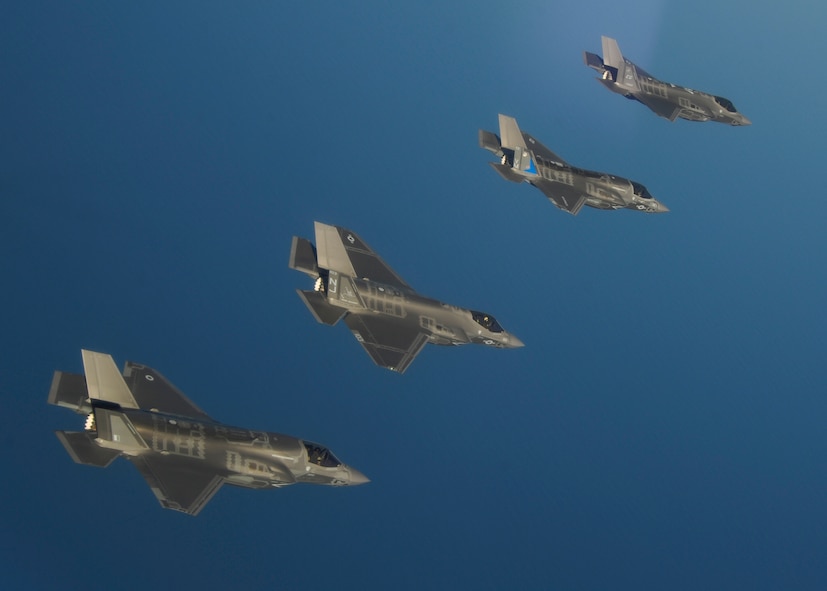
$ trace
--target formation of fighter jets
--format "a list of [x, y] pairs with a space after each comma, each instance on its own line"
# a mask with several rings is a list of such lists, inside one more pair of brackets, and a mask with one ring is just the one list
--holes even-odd
[[[55, 432], [74, 462], [104, 468], [121, 455], [137, 467], [163, 507], [196, 515], [223, 484], [258, 489], [281, 487], [301, 482], [334, 486], [359, 485], [369, 481], [361, 472], [342, 463], [324, 446], [285, 435], [232, 427], [216, 422], [153, 368], [127, 361], [121, 374], [110, 355], [82, 350], [85, 375], [56, 372], [47, 401], [86, 416], [84, 430]], [[309, 275], [315, 281], [313, 290], [296, 290], [316, 321], [331, 326], [342, 320], [377, 365], [402, 374], [427, 343], [442, 345], [481, 344], [497, 348], [519, 348], [524, 344], [488, 313], [457, 307], [418, 294], [352, 230], [315, 221], [315, 245], [305, 238], [293, 237], [288, 267]], [[557, 207], [576, 216], [584, 205], [599, 209], [631, 209], [653, 214], [670, 211], [650, 194], [645, 185], [619, 176], [573, 167], [529, 134], [521, 131], [513, 117], [499, 114], [499, 135], [480, 129], [479, 144], [500, 160], [489, 164], [506, 180], [534, 185]], [[659, 81], [622, 56], [614, 38], [602, 37], [603, 57], [585, 51], [585, 64], [601, 73], [600, 82], [612, 91], [638, 101], [668, 120], [715, 121], [738, 126], [751, 124], [726, 98]]]

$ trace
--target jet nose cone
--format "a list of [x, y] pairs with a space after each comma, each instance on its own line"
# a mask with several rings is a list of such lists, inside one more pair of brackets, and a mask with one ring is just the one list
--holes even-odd
[[659, 202], [658, 201], [657, 206], [656, 213], [666, 213], [670, 211], [668, 207], [667, 207], [663, 204]]
[[751, 124], [751, 120], [743, 116], [742, 117], [741, 125], [746, 126], [752, 125]]
[[370, 479], [366, 477], [363, 473], [353, 468], [349, 468], [350, 477], [349, 484], [353, 486], [354, 485], [359, 485], [364, 484], [370, 482]]
[[520, 339], [513, 335], [509, 335], [508, 342], [507, 344], [508, 348], [520, 348], [525, 346], [524, 344]]

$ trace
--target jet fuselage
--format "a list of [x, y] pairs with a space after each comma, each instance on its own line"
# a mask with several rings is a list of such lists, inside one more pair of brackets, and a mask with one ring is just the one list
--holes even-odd
[[604, 36], [601, 38], [603, 49], [603, 57], [589, 52], [584, 52], [584, 60], [587, 66], [597, 71], [602, 76], [597, 80], [611, 91], [642, 103], [658, 115], [673, 121], [677, 118], [693, 121], [713, 121], [735, 126], [751, 125], [750, 120], [737, 111], [732, 102], [725, 98], [659, 80], [623, 56], [615, 39]]
[[[322, 446], [278, 433], [251, 430], [192, 418], [136, 409], [113, 409], [98, 407], [93, 409], [95, 419], [91, 426], [98, 446], [119, 451], [126, 457], [154, 455], [181, 460], [193, 470], [210, 471], [226, 479], [226, 483], [249, 488], [263, 488], [288, 485], [297, 482], [330, 485], [360, 484], [367, 481], [360, 472], [343, 464], [327, 449]], [[132, 431], [131, 436], [124, 429]]]
[[470, 343], [483, 344], [499, 348], [522, 347], [522, 342], [513, 335], [503, 330], [492, 316], [441, 302], [404, 289], [370, 280], [347, 277], [329, 270], [326, 285], [322, 289], [326, 292], [327, 300], [331, 305], [346, 308], [349, 313], [385, 316], [414, 327], [429, 334], [429, 342], [438, 345], [458, 345]]
[[[650, 213], [661, 213], [670, 211], [665, 206], [653, 198], [643, 186], [622, 177], [575, 167], [546, 159], [532, 152], [534, 168], [523, 171], [512, 169], [513, 172], [522, 176], [526, 182], [535, 185], [538, 179], [545, 179], [566, 185], [588, 195], [584, 204], [596, 209], [613, 210], [625, 208]], [[512, 151], [502, 148], [507, 162]], [[528, 143], [529, 151], [532, 145]]]
[[626, 59], [627, 69], [635, 71], [638, 88], [614, 82], [610, 77], [598, 80], [611, 91], [645, 104], [647, 97], [657, 100], [662, 99], [680, 107], [675, 117], [686, 120], [700, 122], [713, 121], [735, 126], [750, 125], [750, 121], [744, 116], [736, 111], [731, 102], [727, 99], [711, 95], [704, 92], [662, 81], [649, 75], [641, 76], [640, 71], [632, 62]]

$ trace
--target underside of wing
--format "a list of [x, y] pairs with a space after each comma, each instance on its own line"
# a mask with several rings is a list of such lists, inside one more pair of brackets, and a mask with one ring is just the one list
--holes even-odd
[[564, 184], [542, 179], [532, 182], [555, 206], [576, 216], [585, 203], [587, 195], [571, 186]]
[[376, 364], [401, 374], [404, 372], [428, 341], [428, 335], [422, 332], [415, 327], [409, 327], [382, 317], [348, 314], [344, 320], [355, 336]]
[[409, 290], [413, 289], [388, 265], [355, 233], [347, 229], [315, 222], [315, 232], [318, 267], [338, 272], [348, 276], [367, 279]]
[[197, 515], [223, 484], [223, 477], [206, 467], [202, 468], [195, 465], [192, 460], [180, 459], [169, 457], [138, 456], [129, 459], [139, 470], [163, 507], [183, 512], [193, 516]]
[[648, 107], [658, 115], [671, 121], [675, 121], [681, 109], [679, 106], [665, 99], [646, 95], [638, 94], [634, 97]]
[[567, 165], [566, 161], [528, 133], [523, 132], [524, 138], [528, 146], [534, 153], [540, 157], [551, 161], [560, 165]]
[[124, 371], [124, 378], [134, 398], [141, 409], [207, 420], [212, 420], [209, 416], [171, 383], [159, 372], [147, 366], [132, 362], [127, 360]]

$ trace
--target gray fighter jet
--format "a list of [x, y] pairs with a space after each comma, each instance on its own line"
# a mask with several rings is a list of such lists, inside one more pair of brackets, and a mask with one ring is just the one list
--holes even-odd
[[673, 121], [678, 117], [692, 121], [715, 121], [736, 126], [750, 125], [751, 121], [738, 112], [731, 101], [723, 97], [711, 95], [703, 92], [661, 81], [654, 77], [632, 62], [622, 56], [616, 40], [602, 36], [603, 58], [593, 53], [584, 52], [585, 64], [602, 74], [598, 80], [611, 91], [640, 102], [647, 106], [659, 116]]
[[599, 209], [629, 209], [652, 213], [669, 212], [668, 208], [653, 198], [644, 185], [618, 176], [573, 167], [529, 134], [520, 131], [515, 118], [499, 114], [500, 137], [491, 131], [479, 130], [479, 142], [481, 147], [491, 152], [501, 160], [497, 163], [488, 163], [506, 180], [518, 183], [525, 181], [539, 189], [557, 207], [574, 215], [585, 205]]
[[455, 345], [474, 343], [500, 348], [514, 348], [524, 346], [521, 341], [503, 329], [492, 315], [453, 306], [419, 295], [376, 254], [358, 235], [347, 229], [315, 222], [316, 247], [305, 238], [293, 237], [289, 267], [307, 274], [315, 280], [314, 290], [297, 290], [298, 294], [318, 322], [333, 326], [343, 317], [345, 323], [376, 364], [402, 374], [426, 344]]
[[369, 480], [360, 472], [342, 463], [326, 448], [318, 444], [279, 434], [232, 427], [214, 421], [158, 372], [146, 366], [128, 361], [121, 375], [110, 355], [82, 350], [85, 375], [55, 372], [48, 399], [49, 403], [67, 408], [86, 416], [85, 429], [78, 432], [56, 431], [56, 435], [75, 462], [104, 468], [121, 455], [134, 464], [143, 476], [163, 507], [196, 516], [223, 484], [258, 489], [287, 486], [298, 482], [336, 486], [364, 484]]

